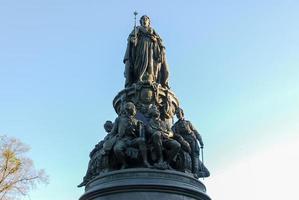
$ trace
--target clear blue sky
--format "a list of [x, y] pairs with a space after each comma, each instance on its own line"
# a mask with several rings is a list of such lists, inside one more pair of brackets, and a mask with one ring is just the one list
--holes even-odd
[[[37, 168], [44, 168], [50, 176], [50, 185], [40, 187], [31, 194], [31, 200], [77, 200], [84, 190], [76, 188], [84, 176], [89, 159], [88, 154], [95, 144], [104, 137], [103, 123], [116, 117], [112, 104], [113, 97], [123, 88], [124, 82], [123, 74], [124, 68], [122, 61], [126, 46], [126, 39], [133, 27], [133, 10], [149, 15], [152, 21], [152, 25], [163, 39], [170, 68], [170, 86], [178, 97], [188, 119], [200, 130], [206, 146], [205, 153], [206, 163], [212, 174], [228, 168], [233, 164], [272, 145], [286, 140], [290, 140], [299, 135], [299, 22], [299, 2], [294, 0], [250, 1], [224, 0], [208, 1], [197, 0], [191, 1], [121, 1], [31, 0], [24, 1], [2, 0], [0, 4], [0, 133], [19, 138], [32, 147], [30, 154]], [[210, 182], [218, 178], [212, 175]]]

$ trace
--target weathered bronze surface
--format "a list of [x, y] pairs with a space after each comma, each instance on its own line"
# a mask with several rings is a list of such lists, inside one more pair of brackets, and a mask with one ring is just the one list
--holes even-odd
[[[183, 111], [179, 106], [179, 101], [168, 85], [169, 72], [165, 54], [165, 48], [162, 43], [162, 39], [150, 25], [150, 18], [144, 15], [140, 19], [140, 26], [135, 25], [133, 30], [128, 39], [128, 43], [124, 59], [125, 67], [125, 88], [119, 92], [113, 101], [113, 107], [118, 115], [113, 124], [111, 121], [107, 121], [104, 126], [107, 133], [106, 137], [96, 145], [90, 154], [90, 160], [87, 171], [82, 183], [78, 187], [85, 186], [96, 177], [105, 175], [107, 172], [118, 171], [130, 168], [145, 168], [149, 170], [166, 170], [183, 172], [184, 174], [191, 175], [196, 179], [200, 177], [209, 177], [209, 172], [199, 158], [200, 154], [200, 148], [204, 147], [202, 137], [189, 121], [185, 120]], [[176, 113], [178, 120], [173, 125], [173, 118]]]
[[140, 18], [140, 26], [135, 26], [128, 38], [128, 42], [126, 52], [124, 57], [125, 69], [125, 76], [126, 80], [125, 85], [126, 87], [130, 86], [134, 83], [140, 82], [151, 83], [155, 82], [159, 83], [164, 87], [168, 87], [168, 75], [169, 77], [168, 66], [166, 60], [165, 52], [165, 48], [160, 37], [152, 27], [150, 27], [150, 18], [145, 15]]

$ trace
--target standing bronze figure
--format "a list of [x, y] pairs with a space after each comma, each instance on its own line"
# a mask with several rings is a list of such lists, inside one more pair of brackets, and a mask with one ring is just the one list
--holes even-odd
[[123, 62], [125, 63], [125, 72], [124, 74], [126, 79], [125, 83], [125, 87], [129, 87], [134, 83], [140, 82], [151, 83], [155, 82], [160, 84], [164, 87], [169, 88], [168, 83], [168, 78], [169, 74], [168, 67], [166, 60], [165, 52], [165, 48], [160, 37], [152, 27], [150, 27], [150, 18], [144, 14], [140, 19], [140, 26], [134, 27], [134, 29], [129, 36], [128, 39], [127, 47]]
[[[204, 146], [201, 135], [198, 132], [193, 126], [190, 121], [185, 120], [183, 110], [179, 107], [176, 112], [176, 117], [177, 115], [178, 121], [173, 125], [172, 129], [174, 133], [175, 137], [182, 145], [186, 147], [186, 148], [189, 152], [191, 156], [192, 164], [192, 172], [196, 178], [197, 176], [198, 178], [198, 172], [201, 170], [200, 167], [203, 167], [202, 164], [199, 159], [200, 152], [200, 147], [202, 148]], [[200, 145], [200, 146], [199, 148], [198, 141]]]

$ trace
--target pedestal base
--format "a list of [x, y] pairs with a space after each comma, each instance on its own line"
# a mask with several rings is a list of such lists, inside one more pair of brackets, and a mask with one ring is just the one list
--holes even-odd
[[159, 170], [140, 168], [136, 168], [132, 169], [126, 169], [107, 173], [96, 178], [86, 185], [85, 192], [79, 200], [151, 200], [212, 200], [207, 196], [204, 184], [192, 177], [184, 173], [170, 170]]

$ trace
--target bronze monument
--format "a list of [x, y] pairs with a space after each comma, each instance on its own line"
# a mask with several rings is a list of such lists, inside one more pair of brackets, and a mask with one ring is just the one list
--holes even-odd
[[[140, 18], [140, 27], [135, 25], [127, 40], [127, 47], [124, 58], [125, 70], [125, 88], [117, 94], [113, 101], [113, 107], [118, 115], [114, 123], [107, 121], [104, 126], [107, 136], [97, 144], [90, 154], [90, 160], [87, 172], [82, 182], [78, 187], [86, 186], [86, 193], [80, 198], [84, 200], [89, 199], [95, 200], [112, 199], [116, 199], [115, 193], [119, 193], [118, 199], [139, 199], [135, 196], [122, 191], [131, 191], [133, 187], [139, 188], [142, 194], [148, 194], [148, 186], [157, 187], [154, 193], [166, 197], [161, 189], [167, 186], [174, 199], [210, 199], [205, 193], [205, 187], [197, 178], [210, 176], [209, 172], [200, 159], [200, 151], [204, 146], [201, 136], [189, 121], [185, 120], [183, 111], [179, 106], [179, 102], [176, 96], [170, 89], [168, 82], [169, 74], [164, 47], [161, 38], [152, 27], [148, 16], [144, 15]], [[124, 180], [124, 184], [118, 183], [113, 185], [108, 179]], [[185, 189], [179, 184], [180, 180], [189, 186]], [[173, 118], [176, 113], [178, 121], [173, 124]], [[133, 182], [130, 174], [135, 177]], [[107, 192], [111, 190], [113, 195]], [[126, 187], [131, 184], [130, 189]], [[135, 22], [137, 13], [135, 12]], [[199, 191], [195, 191], [196, 186]]]

